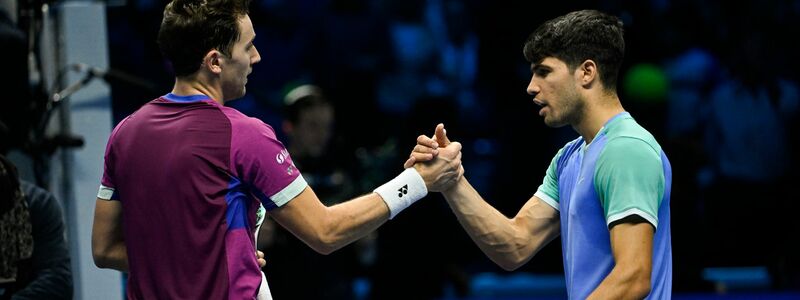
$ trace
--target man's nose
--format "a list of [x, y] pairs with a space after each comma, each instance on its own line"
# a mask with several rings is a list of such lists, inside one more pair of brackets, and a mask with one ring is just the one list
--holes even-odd
[[535, 84], [533, 80], [531, 80], [528, 85], [526, 91], [529, 95], [531, 95], [535, 97], [540, 91], [540, 87], [536, 84]]
[[260, 54], [257, 49], [253, 45], [254, 52], [255, 50], [255, 55], [253, 59], [252, 64], [256, 64], [256, 63], [260, 62], [261, 58]]

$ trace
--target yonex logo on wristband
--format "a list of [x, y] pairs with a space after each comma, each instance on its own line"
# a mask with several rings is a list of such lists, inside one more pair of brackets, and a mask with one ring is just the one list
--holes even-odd
[[402, 196], [408, 193], [408, 186], [407, 184], [405, 185], [399, 189], [398, 190], [398, 197], [404, 197]]
[[380, 186], [374, 190], [383, 200], [387, 205], [389, 209], [389, 219], [393, 219], [396, 215], [411, 204], [424, 197], [427, 193], [427, 188], [423, 179], [414, 168], [408, 168], [395, 178]]

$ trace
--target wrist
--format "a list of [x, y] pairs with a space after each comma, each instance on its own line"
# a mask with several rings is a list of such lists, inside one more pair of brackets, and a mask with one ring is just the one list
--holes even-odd
[[458, 193], [459, 187], [460, 186], [466, 183], [466, 178], [462, 175], [452, 184], [445, 189], [441, 191], [442, 195], [446, 197]]
[[403, 210], [415, 202], [427, 195], [428, 191], [423, 179], [417, 171], [413, 168], [408, 168], [393, 179], [382, 185], [374, 190], [375, 193], [379, 194], [387, 205], [390, 213], [389, 219], [392, 219]]

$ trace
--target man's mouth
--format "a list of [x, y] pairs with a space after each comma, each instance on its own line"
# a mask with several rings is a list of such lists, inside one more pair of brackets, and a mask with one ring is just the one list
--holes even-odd
[[547, 103], [543, 101], [538, 99], [534, 99], [533, 102], [541, 107], [540, 111], [539, 109], [539, 114], [540, 116], [544, 116], [545, 110], [548, 109], [548, 105]]

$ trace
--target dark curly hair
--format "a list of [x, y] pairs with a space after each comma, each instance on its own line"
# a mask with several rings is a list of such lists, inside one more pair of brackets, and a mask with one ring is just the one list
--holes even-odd
[[569, 13], [546, 22], [541, 25], [530, 35], [525, 44], [523, 51], [526, 59], [532, 63], [540, 63], [545, 57], [555, 57], [565, 62], [572, 71], [584, 61], [591, 59], [597, 64], [602, 84], [607, 90], [616, 91], [618, 73], [624, 56], [625, 48], [623, 24], [619, 18], [594, 10], [582, 10]]
[[225, 55], [230, 56], [232, 46], [239, 39], [240, 33], [238, 25], [238, 20], [249, 13], [250, 0], [173, 0], [165, 7], [162, 21], [157, 40], [159, 47], [167, 59], [171, 61], [176, 76], [180, 77], [195, 73], [200, 67], [203, 57], [211, 50], [216, 49]]

